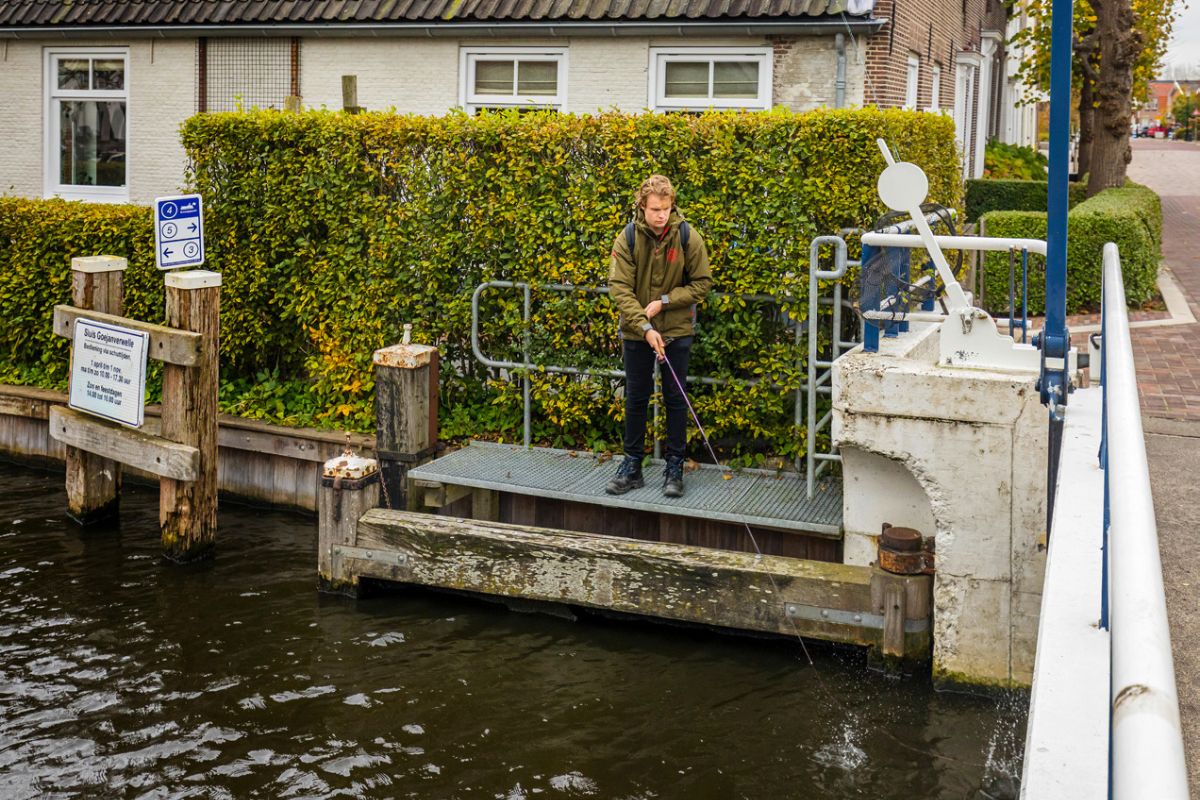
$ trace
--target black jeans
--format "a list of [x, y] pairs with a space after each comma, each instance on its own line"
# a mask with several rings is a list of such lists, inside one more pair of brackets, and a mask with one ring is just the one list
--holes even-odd
[[[626, 412], [624, 447], [625, 455], [639, 459], [644, 458], [648, 403], [653, 390], [653, 376], [656, 354], [646, 342], [627, 339], [623, 341], [623, 357], [626, 376], [625, 408]], [[668, 458], [683, 458], [686, 444], [687, 404], [668, 368], [664, 364], [660, 372], [667, 424], [667, 445], [666, 454]], [[665, 348], [666, 356], [681, 384], [686, 385], [687, 370], [693, 336], [674, 339]]]

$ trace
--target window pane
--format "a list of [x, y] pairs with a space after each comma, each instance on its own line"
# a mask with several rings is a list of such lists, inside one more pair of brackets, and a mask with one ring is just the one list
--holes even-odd
[[518, 65], [518, 95], [531, 95], [552, 96], [557, 94], [557, 79], [558, 67], [556, 62], [548, 61], [521, 61]]
[[475, 65], [475, 94], [506, 95], [514, 95], [514, 61], [502, 61], [476, 60]]
[[122, 90], [124, 86], [124, 61], [120, 59], [98, 59], [93, 62], [93, 89], [102, 90]]
[[759, 66], [758, 62], [715, 62], [714, 67], [713, 96], [717, 98], [744, 98], [753, 99], [758, 97], [758, 76]]
[[125, 131], [126, 105], [124, 101], [60, 101], [60, 183], [64, 185], [109, 186], [125, 186]]
[[74, 90], [89, 90], [89, 59], [59, 59], [57, 63], [58, 67], [58, 77], [57, 84], [59, 89]]
[[671, 61], [666, 63], [665, 70], [665, 97], [691, 97], [708, 98], [709, 61], [693, 62]]

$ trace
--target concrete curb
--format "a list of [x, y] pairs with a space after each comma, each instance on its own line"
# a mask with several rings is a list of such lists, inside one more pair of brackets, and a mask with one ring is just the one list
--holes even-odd
[[1143, 430], [1144, 434], [1162, 435], [1192, 438], [1200, 438], [1200, 421], [1178, 419], [1174, 419], [1143, 415]]

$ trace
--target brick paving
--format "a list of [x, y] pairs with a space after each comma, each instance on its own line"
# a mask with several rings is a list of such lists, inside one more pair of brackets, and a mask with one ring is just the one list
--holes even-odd
[[[1133, 158], [1128, 170], [1128, 177], [1153, 189], [1162, 197], [1163, 219], [1163, 258], [1187, 298], [1194, 315], [1200, 320], [1200, 145], [1181, 141], [1139, 139], [1133, 141]], [[1200, 422], [1200, 324], [1193, 324], [1132, 330], [1133, 347], [1143, 411], [1146, 416]]]

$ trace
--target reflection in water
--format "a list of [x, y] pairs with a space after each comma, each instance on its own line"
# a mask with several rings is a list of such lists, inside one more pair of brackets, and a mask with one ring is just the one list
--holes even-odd
[[116, 796], [166, 798], [318, 797], [907, 798], [1014, 797], [1020, 764], [1024, 697], [996, 700], [932, 692], [922, 679], [891, 680], [865, 670], [858, 652], [815, 650], [820, 682], [792, 642], [768, 643], [654, 626], [575, 623], [437, 595], [397, 594], [357, 601], [315, 592], [315, 521], [310, 518], [223, 505], [216, 561], [182, 568], [158, 559], [156, 493], [127, 487], [121, 529], [81, 531], [66, 519], [61, 476], [0, 465], [0, 796], [7, 798]]

